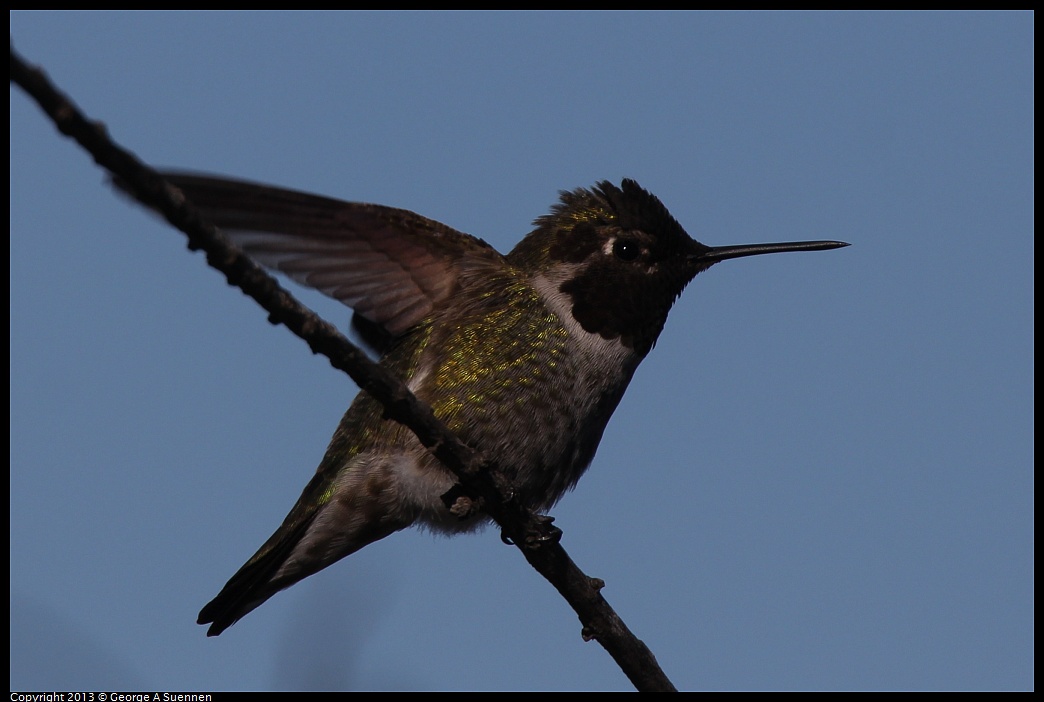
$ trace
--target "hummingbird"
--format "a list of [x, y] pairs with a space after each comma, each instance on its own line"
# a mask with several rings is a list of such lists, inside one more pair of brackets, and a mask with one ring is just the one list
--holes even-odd
[[[345, 201], [243, 181], [185, 173], [162, 175], [247, 254], [259, 263], [353, 308], [352, 326], [382, 362], [464, 442], [497, 460], [518, 501], [532, 511], [546, 511], [574, 486], [590, 464], [608, 422], [638, 366], [655, 344], [674, 301], [697, 274], [722, 260], [780, 252], [829, 250], [849, 245], [835, 240], [710, 247], [690, 237], [659, 199], [630, 179], [562, 192], [558, 202], [506, 256], [484, 241], [404, 209]], [[409, 430], [387, 417], [378, 401], [361, 391], [342, 418], [317, 469], [281, 525], [200, 612], [197, 623], [210, 625], [206, 635], [216, 636], [277, 593], [375, 541], [414, 524], [447, 535], [470, 531], [489, 523], [482, 513], [463, 516], [450, 510], [443, 498], [456, 484], [456, 477], [430, 454]]]

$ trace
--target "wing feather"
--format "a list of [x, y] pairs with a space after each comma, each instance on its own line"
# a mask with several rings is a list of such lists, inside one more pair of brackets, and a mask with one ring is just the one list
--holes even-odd
[[342, 302], [395, 337], [424, 319], [438, 302], [451, 295], [460, 282], [461, 264], [469, 260], [504, 261], [502, 256], [482, 240], [406, 210], [345, 201], [242, 181], [183, 173], [163, 173], [164, 177], [175, 186], [236, 244], [265, 267], [283, 272], [292, 279]]

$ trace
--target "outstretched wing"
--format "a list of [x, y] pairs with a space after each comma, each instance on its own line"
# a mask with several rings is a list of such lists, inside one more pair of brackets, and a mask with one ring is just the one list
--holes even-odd
[[438, 302], [454, 292], [463, 261], [467, 259], [503, 260], [501, 255], [484, 241], [406, 210], [370, 204], [355, 203], [243, 181], [181, 173], [162, 174], [245, 252], [266, 267], [283, 272], [296, 281], [342, 302], [395, 337], [424, 319]]

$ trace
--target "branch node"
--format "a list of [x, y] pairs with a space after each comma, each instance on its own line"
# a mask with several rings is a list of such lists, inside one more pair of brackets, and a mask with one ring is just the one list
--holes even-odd
[[481, 512], [483, 503], [482, 499], [473, 495], [461, 484], [457, 483], [444, 494], [440, 497], [442, 501], [453, 515], [459, 519], [464, 520], [475, 516]]

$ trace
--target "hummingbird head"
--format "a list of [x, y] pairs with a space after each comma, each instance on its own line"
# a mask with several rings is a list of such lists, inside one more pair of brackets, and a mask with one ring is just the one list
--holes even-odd
[[641, 356], [647, 354], [660, 334], [671, 306], [691, 279], [720, 260], [773, 252], [828, 249], [848, 245], [841, 242], [826, 241], [716, 247], [707, 246], [690, 237], [659, 199], [632, 180], [624, 179], [619, 187], [604, 180], [591, 189], [564, 191], [550, 213], [535, 220], [536, 228], [508, 254], [509, 263], [527, 272], [544, 292], [559, 299], [584, 331], [618, 341]]
[[689, 236], [658, 199], [631, 180], [624, 180], [620, 188], [605, 180], [592, 189], [562, 191], [560, 202], [546, 215], [535, 220], [536, 229], [524, 238], [507, 257], [510, 263], [527, 270], [550, 295], [562, 295], [566, 308], [585, 331], [618, 341], [644, 357], [662, 330], [668, 311], [689, 280], [712, 263], [701, 264], [693, 255], [701, 246]]

